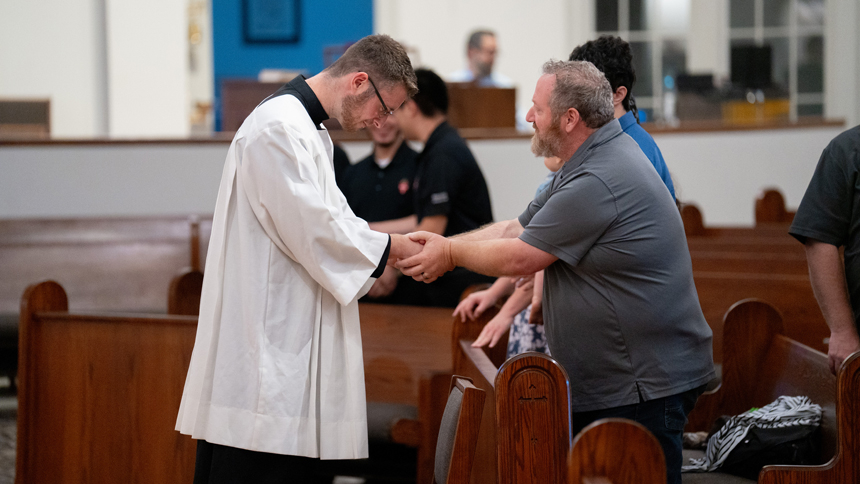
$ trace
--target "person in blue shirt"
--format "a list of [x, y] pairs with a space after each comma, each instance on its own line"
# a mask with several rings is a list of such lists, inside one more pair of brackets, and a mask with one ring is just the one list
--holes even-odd
[[597, 39], [589, 41], [575, 48], [570, 55], [569, 61], [589, 61], [604, 73], [613, 91], [613, 100], [615, 112], [615, 118], [619, 119], [623, 131], [634, 139], [651, 162], [674, 198], [675, 194], [673, 182], [661, 152], [651, 136], [639, 125], [638, 112], [631, 92], [636, 80], [635, 71], [632, 64], [633, 55], [629, 43], [618, 37], [602, 36]]

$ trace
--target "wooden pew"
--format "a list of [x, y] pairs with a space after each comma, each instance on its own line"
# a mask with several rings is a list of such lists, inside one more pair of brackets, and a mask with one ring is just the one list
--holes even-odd
[[[436, 440], [451, 380], [452, 359], [449, 341], [452, 325], [451, 309], [446, 308], [417, 307], [359, 303], [361, 324], [370, 438], [389, 441], [417, 448], [417, 482], [426, 482], [432, 478]], [[171, 281], [168, 299], [171, 314], [198, 315], [203, 274], [199, 271], [185, 270]]]
[[[27, 449], [18, 464], [29, 482], [56, 482], [57, 472], [85, 475], [119, 439], [135, 439], [120, 448], [119, 462], [107, 470], [105, 482], [124, 482], [132, 479], [123, 479], [121, 469], [136, 469], [125, 453], [164, 460], [165, 456], [151, 456], [137, 447], [155, 445], [169, 454], [168, 460], [194, 464], [194, 443], [186, 444], [173, 429], [196, 332], [197, 316], [68, 312], [68, 299], [61, 285], [50, 281], [30, 287], [22, 300], [21, 345], [21, 381], [19, 421], [19, 449]], [[417, 408], [417, 419], [405, 418], [390, 422], [391, 440], [418, 447], [418, 473], [422, 483], [431, 478], [438, 428], [451, 379], [451, 317], [449, 308], [423, 308], [370, 304], [360, 304], [368, 401]], [[149, 482], [190, 482], [189, 469], [158, 466]], [[65, 466], [60, 470], [44, 462], [55, 458]], [[89, 441], [87, 446], [73, 447], [74, 440]], [[44, 411], [51, 412], [52, 418], [41, 418]]]
[[[500, 341], [494, 349], [473, 348], [471, 344], [485, 323], [494, 317], [496, 310], [490, 309], [478, 319], [464, 323], [455, 320], [452, 336], [454, 346], [454, 373], [472, 378], [474, 385], [487, 393], [487, 404], [484, 409], [471, 479], [472, 483], [503, 483], [512, 482], [529, 483], [566, 482], [567, 471], [565, 463], [571, 440], [569, 390], [567, 374], [555, 360], [541, 353], [525, 353], [505, 361], [506, 341]], [[494, 360], [502, 360], [499, 367]]]
[[36, 281], [52, 279], [69, 288], [72, 310], [101, 310], [136, 311], [165, 313], [166, 309], [165, 293], [171, 280], [179, 270], [188, 267], [199, 269], [205, 261], [205, 253], [201, 253], [200, 246], [207, 247], [212, 218], [196, 216], [168, 216], [48, 220], [0, 220], [0, 302], [0, 313], [17, 313], [20, 298], [27, 286]]
[[737, 301], [752, 297], [773, 302], [782, 312], [786, 335], [804, 344], [820, 351], [827, 351], [823, 340], [829, 336], [829, 331], [814, 296], [808, 276], [767, 274], [715, 273], [694, 272], [694, 278], [701, 306], [706, 319], [714, 334], [714, 358], [717, 363], [723, 361], [723, 314]]
[[53, 281], [28, 287], [21, 302], [16, 480], [18, 484], [57, 482], [136, 482], [159, 483], [192, 482], [196, 445], [192, 439], [173, 430], [196, 331], [196, 318], [187, 316], [68, 313], [68, 299], [62, 287]]
[[568, 459], [568, 484], [595, 484], [608, 482], [612, 484], [664, 484], [666, 480], [666, 467], [663, 451], [655, 436], [642, 425], [632, 420], [615, 418], [597, 420], [586, 427], [575, 437]]
[[790, 225], [796, 213], [797, 212], [787, 210], [785, 200], [781, 192], [775, 188], [770, 188], [764, 190], [757, 198], [755, 202], [755, 217], [756, 227], [771, 225]]
[[[860, 391], [860, 353], [853, 355], [843, 364], [838, 381], [830, 372], [826, 355], [799, 343], [785, 335], [783, 319], [774, 307], [762, 301], [751, 299], [738, 302], [726, 313], [724, 325], [722, 384], [715, 391], [702, 395], [689, 418], [688, 431], [708, 431], [716, 418], [722, 415], [735, 415], [746, 411], [750, 408], [764, 406], [782, 395], [804, 395], [823, 408], [820, 466], [783, 467], [779, 466], [765, 467], [759, 477], [759, 483], [829, 483], [860, 482], [860, 412], [856, 398]], [[708, 475], [685, 474], [684, 484], [693, 484], [705, 480]]]

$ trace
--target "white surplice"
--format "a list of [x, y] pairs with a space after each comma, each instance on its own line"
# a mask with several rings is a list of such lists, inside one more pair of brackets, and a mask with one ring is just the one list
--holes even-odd
[[332, 459], [364, 458], [368, 457], [364, 376], [357, 299], [368, 291], [390, 237], [372, 230], [351, 211], [336, 185], [332, 165], [333, 145], [326, 129], [318, 130], [300, 101], [290, 94], [264, 101], [243, 123], [229, 149], [219, 189], [205, 269], [198, 330], [176, 425], [178, 431], [212, 443], [263, 452]]

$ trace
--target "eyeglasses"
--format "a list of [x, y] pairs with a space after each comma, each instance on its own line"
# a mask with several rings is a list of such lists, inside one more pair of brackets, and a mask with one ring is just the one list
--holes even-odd
[[382, 117], [389, 116], [394, 114], [394, 110], [389, 109], [385, 103], [378, 90], [370, 77], [368, 75], [368, 79], [372, 86], [383, 108], [383, 112], [381, 114]]

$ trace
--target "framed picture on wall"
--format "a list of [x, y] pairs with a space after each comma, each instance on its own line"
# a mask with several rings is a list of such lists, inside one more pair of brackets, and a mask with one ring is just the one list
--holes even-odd
[[296, 43], [300, 38], [300, 0], [243, 0], [243, 35], [246, 43]]

